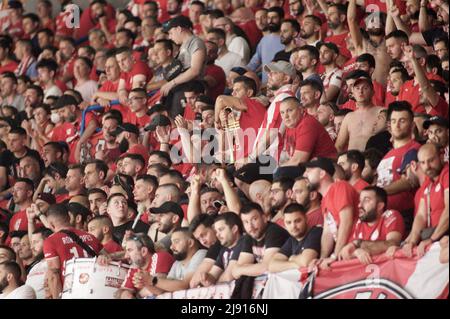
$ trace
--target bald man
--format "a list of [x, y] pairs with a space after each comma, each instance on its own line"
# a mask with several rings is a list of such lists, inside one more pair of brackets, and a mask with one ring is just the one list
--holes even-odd
[[417, 253], [419, 257], [423, 256], [427, 247], [432, 243], [440, 240], [443, 236], [448, 234], [449, 224], [449, 186], [448, 163], [444, 163], [437, 145], [429, 143], [424, 145], [419, 149], [418, 156], [419, 164], [426, 177], [425, 183], [418, 191], [422, 193], [417, 212], [410, 235], [406, 239], [403, 246], [403, 250], [407, 256], [411, 256], [413, 247], [418, 246]]
[[257, 180], [252, 183], [249, 188], [249, 194], [251, 201], [256, 203], [260, 205], [262, 208], [265, 214], [269, 214], [270, 212], [270, 193], [271, 185], [272, 185], [269, 181], [265, 180]]

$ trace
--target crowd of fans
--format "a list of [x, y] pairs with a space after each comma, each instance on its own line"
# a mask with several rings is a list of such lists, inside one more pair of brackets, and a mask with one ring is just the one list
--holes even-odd
[[37, 12], [24, 12], [21, 1], [4, 2], [0, 12], [0, 293], [0, 298], [60, 298], [63, 291], [65, 262], [73, 258], [96, 258], [101, 266], [117, 260], [132, 265], [116, 298], [139, 298], [235, 280], [237, 289], [258, 275], [303, 267], [329, 268], [335, 261], [355, 258], [369, 265], [376, 254], [422, 256], [433, 242], [441, 241], [441, 262], [448, 262], [449, 54], [448, 48], [449, 8], [448, 0], [131, 0], [125, 8], [115, 8], [106, 0], [91, 0], [74, 27], [74, 6], [70, 0], [59, 0], [61, 9], [55, 18], [51, 1], [37, 0]]

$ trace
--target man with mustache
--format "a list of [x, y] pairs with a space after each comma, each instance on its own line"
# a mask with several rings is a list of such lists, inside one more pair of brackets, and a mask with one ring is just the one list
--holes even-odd
[[343, 248], [341, 254], [345, 261], [356, 257], [362, 264], [370, 264], [372, 260], [371, 256], [377, 255], [385, 252], [389, 247], [399, 245], [404, 235], [404, 224], [403, 219], [399, 212], [394, 210], [386, 210], [387, 200], [387, 194], [385, 190], [376, 186], [369, 186], [361, 190], [359, 204], [359, 219], [356, 223], [351, 238], [352, 241]]
[[177, 228], [172, 234], [171, 240], [172, 242], [171, 249], [173, 252], [173, 256], [176, 260], [172, 266], [166, 279], [153, 276], [145, 272], [139, 273], [133, 277], [133, 284], [138, 289], [147, 288], [153, 295], [159, 295], [166, 292], [171, 292], [188, 289], [190, 281], [196, 270], [206, 255], [207, 251], [204, 249], [199, 249], [199, 245], [188, 228]]
[[[249, 70], [256, 72], [261, 69], [261, 67], [268, 64], [272, 61], [274, 57], [277, 52], [283, 50], [285, 46], [281, 42], [280, 34], [281, 22], [284, 16], [284, 10], [280, 7], [273, 7], [268, 10], [268, 28], [270, 33], [262, 38], [257, 46], [256, 51], [252, 58], [247, 66]], [[268, 78], [267, 71], [263, 69], [262, 78], [262, 82], [267, 84]]]
[[306, 15], [301, 23], [300, 36], [302, 40], [301, 45], [307, 45], [316, 46], [321, 39], [321, 34], [320, 36], [321, 31], [322, 21], [317, 17], [313, 15]]
[[296, 43], [296, 39], [300, 31], [300, 25], [296, 20], [292, 19], [287, 19], [282, 22], [280, 30], [280, 37], [281, 43], [285, 46], [284, 50], [280, 51], [275, 54], [274, 61], [283, 60], [289, 62], [294, 49], [297, 47]]
[[421, 189], [422, 193], [417, 213], [414, 219], [413, 226], [411, 232], [404, 242], [402, 249], [407, 256], [412, 256], [412, 249], [417, 246], [417, 253], [419, 257], [423, 256], [427, 247], [432, 243], [440, 240], [444, 235], [448, 234], [449, 224], [448, 214], [449, 210], [449, 191], [448, 164], [443, 162], [440, 153], [439, 149], [435, 144], [427, 143], [420, 148], [418, 154], [419, 165], [427, 177], [425, 182]]

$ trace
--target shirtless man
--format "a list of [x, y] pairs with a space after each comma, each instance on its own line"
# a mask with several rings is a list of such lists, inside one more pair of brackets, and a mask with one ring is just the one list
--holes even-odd
[[[372, 102], [372, 97], [374, 93], [372, 81], [368, 78], [363, 77], [356, 80], [353, 86], [352, 91], [354, 99], [355, 97], [357, 110], [346, 115], [342, 123], [335, 145], [339, 153], [347, 149], [354, 149], [361, 151], [364, 151], [369, 138], [377, 133], [383, 128], [378, 122], [378, 115], [382, 107], [374, 106]], [[348, 143], [348, 148], [346, 147]]]
[[354, 44], [356, 52], [358, 56], [364, 53], [369, 53], [375, 57], [377, 67], [373, 74], [373, 79], [385, 86], [390, 62], [392, 60], [387, 53], [385, 40], [384, 39], [385, 20], [383, 16], [386, 14], [379, 12], [375, 12], [371, 14], [365, 19], [366, 29], [368, 34], [368, 38], [364, 37], [360, 30], [359, 21], [357, 17], [357, 8], [356, 6], [357, 0], [349, 0], [349, 4], [347, 14], [347, 20], [352, 41]]

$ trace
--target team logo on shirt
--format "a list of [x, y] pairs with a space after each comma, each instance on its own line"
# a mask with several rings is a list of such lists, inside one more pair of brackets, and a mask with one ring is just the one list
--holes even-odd
[[441, 185], [439, 182], [435, 188], [435, 192], [439, 192], [441, 189]]
[[90, 277], [89, 274], [85, 273], [81, 273], [83, 274], [80, 274], [79, 279], [79, 283], [82, 284], [86, 284], [89, 280]]

